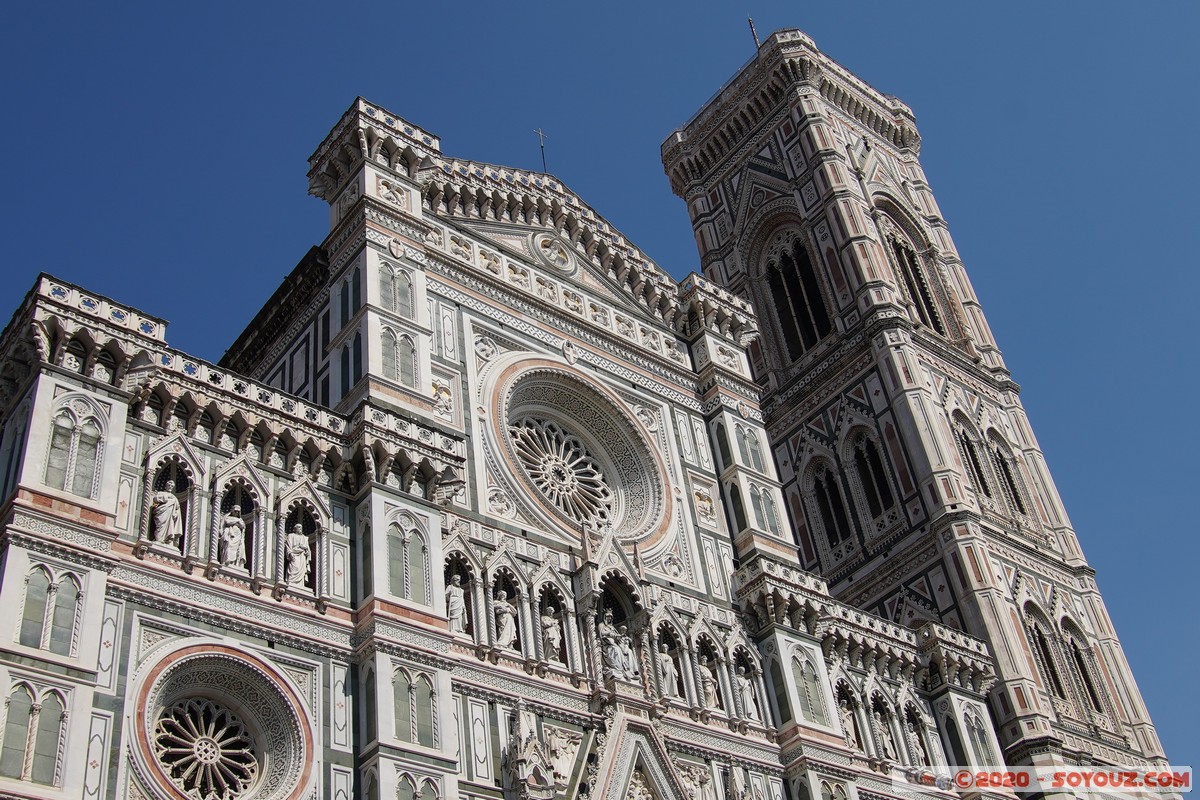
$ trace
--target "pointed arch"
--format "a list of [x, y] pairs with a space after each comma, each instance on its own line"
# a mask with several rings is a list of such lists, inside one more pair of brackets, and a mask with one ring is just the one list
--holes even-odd
[[951, 429], [967, 476], [973, 488], [987, 498], [992, 498], [992, 489], [979, 454], [980, 439], [974, 426], [961, 410], [955, 410], [951, 417]]
[[829, 719], [825, 706], [824, 693], [820, 681], [820, 675], [808, 651], [796, 651], [791, 658], [791, 668], [793, 681], [799, 697], [801, 715], [806, 721], [825, 726], [829, 725]]
[[50, 589], [53, 579], [49, 570], [42, 565], [36, 565], [27, 573], [21, 621], [18, 634], [18, 643], [24, 646], [38, 648], [43, 647], [43, 639], [45, 635], [47, 614], [50, 608]]
[[43, 481], [48, 487], [89, 499], [96, 497], [103, 463], [103, 453], [107, 428], [107, 412], [85, 395], [69, 394], [57, 399], [51, 411], [52, 422]]

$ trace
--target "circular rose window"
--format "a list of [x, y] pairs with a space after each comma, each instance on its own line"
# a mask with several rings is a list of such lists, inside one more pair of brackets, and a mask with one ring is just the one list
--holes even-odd
[[652, 543], [665, 531], [667, 516], [666, 474], [645, 430], [615, 395], [600, 386], [584, 373], [560, 362], [517, 354], [498, 362], [485, 381], [485, 392], [490, 392], [491, 406], [490, 431], [518, 495], [528, 500], [523, 505], [543, 519], [551, 529], [568, 530], [577, 536], [583, 527], [599, 531], [611, 528], [620, 540]]
[[139, 775], [170, 797], [203, 800], [235, 800], [252, 797], [267, 800], [291, 800], [301, 795], [311, 772], [312, 738], [299, 699], [271, 666], [256, 657], [219, 645], [198, 644], [172, 652], [155, 665], [138, 693]]

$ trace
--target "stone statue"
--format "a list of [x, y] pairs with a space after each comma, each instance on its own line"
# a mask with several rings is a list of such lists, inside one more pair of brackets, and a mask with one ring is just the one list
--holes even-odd
[[222, 566], [240, 568], [246, 568], [245, 535], [246, 525], [242, 517], [240, 506], [235, 504], [231, 507], [230, 512], [222, 516], [219, 546], [219, 558]]
[[502, 590], [497, 592], [494, 600], [493, 609], [495, 617], [497, 634], [496, 643], [497, 647], [513, 647], [516, 639], [516, 607], [508, 601], [506, 592]]
[[540, 620], [542, 632], [544, 656], [548, 660], [561, 660], [562, 633], [559, 613], [553, 605], [548, 605]]
[[624, 677], [624, 672], [622, 666], [622, 655], [620, 647], [620, 636], [613, 622], [613, 613], [611, 609], [606, 609], [597, 630], [600, 642], [604, 673], [616, 677]]
[[931, 763], [916, 722], [910, 719], [908, 722], [906, 736], [911, 750], [917, 766], [930, 766]]
[[178, 499], [175, 495], [176, 485], [173, 480], [168, 480], [163, 489], [154, 494], [152, 502], [152, 511], [153, 523], [152, 540], [174, 547], [179, 546], [183, 536], [183, 530], [180, 505]]
[[679, 696], [677, 687], [678, 673], [674, 659], [670, 652], [668, 643], [662, 642], [657, 657], [660, 675], [662, 697], [675, 698]]
[[860, 750], [864, 750], [861, 737], [853, 710], [848, 699], [844, 696], [839, 699], [839, 714], [844, 732], [847, 745]]
[[453, 633], [465, 633], [467, 614], [465, 592], [461, 584], [461, 575], [455, 574], [451, 576], [450, 583], [446, 588], [446, 611], [449, 631]]
[[546, 735], [546, 746], [551, 758], [554, 782], [558, 785], [562, 786], [568, 783], [575, 764], [575, 757], [582, 740], [582, 734], [548, 725], [544, 727]]
[[619, 641], [620, 663], [623, 676], [627, 679], [633, 679], [639, 677], [640, 671], [637, 661], [637, 656], [632, 644], [632, 639], [625, 625], [621, 625], [618, 629]]
[[304, 533], [302, 524], [296, 522], [285, 538], [285, 582], [291, 586], [304, 586], [308, 580], [312, 559], [311, 543], [308, 536]]
[[740, 698], [744, 715], [748, 720], [757, 722], [761, 720], [757, 703], [757, 699], [752, 680], [747, 676], [745, 668], [740, 666], [736, 670], [735, 684], [737, 692]]
[[715, 710], [720, 708], [720, 700], [717, 681], [713, 667], [710, 667], [707, 656], [700, 656], [699, 668], [701, 684], [702, 705], [706, 709]]
[[888, 720], [887, 716], [877, 709], [873, 711], [873, 717], [876, 729], [877, 730], [882, 750], [882, 756], [887, 759], [894, 761], [898, 760], [896, 748]]

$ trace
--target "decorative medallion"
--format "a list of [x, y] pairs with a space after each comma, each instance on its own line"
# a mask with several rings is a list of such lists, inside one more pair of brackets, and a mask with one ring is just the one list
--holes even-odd
[[562, 240], [555, 236], [547, 234], [539, 234], [533, 237], [534, 252], [548, 265], [560, 271], [568, 271], [572, 266], [572, 259], [569, 248]]

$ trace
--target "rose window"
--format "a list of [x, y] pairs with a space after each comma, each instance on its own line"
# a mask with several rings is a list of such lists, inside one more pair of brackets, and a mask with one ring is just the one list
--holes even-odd
[[598, 461], [590, 454], [582, 441], [554, 422], [526, 416], [508, 427], [518, 458], [536, 487], [557, 509], [576, 522], [601, 525], [609, 521], [612, 512], [613, 496]]
[[163, 710], [155, 724], [153, 742], [155, 755], [172, 780], [187, 796], [203, 800], [229, 800], [245, 796], [254, 784], [259, 768], [253, 740], [242, 721], [230, 711], [207, 699], [188, 699]]

